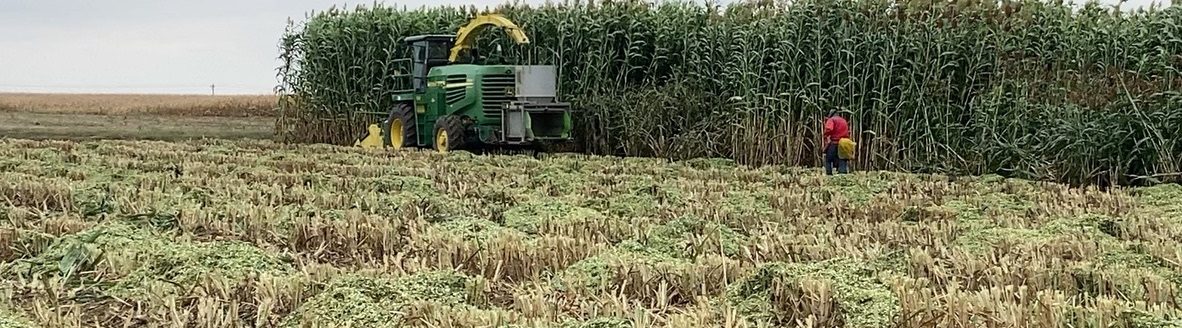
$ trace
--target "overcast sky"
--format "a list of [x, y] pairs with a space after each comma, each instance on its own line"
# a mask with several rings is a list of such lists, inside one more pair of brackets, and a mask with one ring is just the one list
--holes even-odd
[[[278, 40], [289, 17], [302, 21], [305, 12], [347, 2], [330, 0], [204, 0], [200, 1], [154, 0], [73, 1], [57, 0], [0, 0], [0, 92], [187, 93], [209, 93], [209, 85], [214, 83], [218, 94], [270, 93], [276, 83], [275, 72]], [[501, 0], [402, 0], [385, 2], [414, 8], [427, 4], [469, 4], [481, 7], [496, 5]], [[1126, 7], [1147, 4], [1153, 0], [1130, 0]], [[348, 4], [373, 3], [367, 0]], [[1117, 0], [1101, 0], [1107, 4]], [[530, 4], [541, 0], [528, 0]]]

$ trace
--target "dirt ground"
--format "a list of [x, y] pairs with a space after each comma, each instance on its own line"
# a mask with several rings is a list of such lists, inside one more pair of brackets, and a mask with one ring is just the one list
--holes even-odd
[[0, 138], [45, 139], [83, 140], [94, 139], [137, 139], [174, 141], [179, 140], [211, 138], [239, 139], [243, 138], [260, 139], [268, 139], [272, 136], [275, 118], [265, 117], [178, 116], [172, 115], [114, 115], [14, 112], [0, 112]]

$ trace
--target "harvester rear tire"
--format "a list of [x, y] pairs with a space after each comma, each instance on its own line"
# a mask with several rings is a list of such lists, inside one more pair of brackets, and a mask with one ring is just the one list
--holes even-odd
[[464, 149], [468, 145], [468, 139], [464, 122], [460, 116], [442, 116], [435, 122], [435, 138], [433, 148], [437, 151], [443, 153], [451, 151]]
[[[413, 105], [409, 103], [399, 103], [390, 112], [387, 119], [382, 127], [383, 137], [383, 143], [385, 147], [398, 149], [406, 147], [417, 147], [417, 134], [415, 114]], [[402, 130], [401, 141], [401, 145], [395, 145], [395, 134], [391, 130], [396, 120], [399, 122]]]

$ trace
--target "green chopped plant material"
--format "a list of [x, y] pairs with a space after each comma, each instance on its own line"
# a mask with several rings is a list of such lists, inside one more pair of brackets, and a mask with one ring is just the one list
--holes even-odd
[[982, 183], [1003, 183], [1008, 179], [998, 174], [985, 174], [987, 175], [980, 176], [977, 180]]
[[597, 291], [612, 287], [618, 270], [625, 267], [631, 267], [644, 266], [652, 268], [660, 268], [672, 273], [690, 264], [691, 262], [657, 253], [648, 253], [631, 251], [628, 247], [622, 247], [584, 259], [569, 266], [551, 282], [560, 290], [577, 289]]
[[104, 190], [96, 188], [88, 188], [75, 192], [75, 206], [82, 215], [87, 216], [96, 216], [114, 213], [118, 206], [108, 190]]
[[1177, 221], [1182, 221], [1182, 190], [1182, 184], [1164, 184], [1156, 186], [1140, 188], [1133, 190], [1139, 200], [1144, 204], [1159, 210]]
[[648, 176], [638, 176], [629, 175], [617, 178], [623, 180], [609, 187], [612, 192], [602, 197], [596, 197], [588, 200], [585, 205], [601, 211], [611, 216], [623, 218], [652, 217], [658, 216], [662, 208], [685, 206], [685, 198], [682, 181], [658, 181]]
[[747, 228], [741, 225], [746, 222], [758, 223], [767, 221], [777, 214], [775, 210], [770, 206], [769, 197], [765, 194], [760, 193], [728, 192], [725, 197], [720, 210], [724, 217], [724, 222], [732, 228], [740, 229]]
[[909, 269], [910, 261], [909, 255], [903, 250], [895, 250], [882, 255], [872, 261], [868, 266], [881, 273], [890, 274], [898, 274], [905, 273]]
[[436, 226], [442, 230], [461, 237], [465, 240], [484, 240], [500, 234], [523, 234], [513, 229], [505, 227], [489, 220], [467, 217], [461, 217], [445, 221], [436, 224]]
[[655, 196], [649, 194], [635, 193], [617, 193], [609, 196], [601, 201], [594, 201], [595, 206], [602, 209], [609, 214], [620, 217], [651, 217], [657, 215], [658, 205], [658, 201]]
[[831, 197], [839, 195], [856, 204], [866, 204], [877, 195], [887, 191], [896, 184], [896, 177], [888, 173], [880, 172], [857, 172], [853, 174], [828, 176], [822, 190]]
[[25, 316], [20, 314], [15, 311], [8, 309], [0, 309], [0, 328], [34, 328], [40, 326], [30, 322]]
[[1051, 239], [1075, 234], [1080, 235], [1118, 247], [1120, 242], [1103, 229], [1114, 229], [1112, 225], [1120, 220], [1098, 215], [1086, 215], [1075, 218], [1062, 218], [1051, 220], [1034, 229], [997, 227], [990, 224], [972, 220], [963, 220], [968, 228], [956, 240], [956, 245], [972, 252], [980, 252], [988, 249], [1000, 242], [1007, 241], [1017, 243], [1033, 244], [1046, 242]]
[[5, 316], [0, 316], [0, 328], [27, 328], [40, 327], [28, 322], [27, 320]]
[[[43, 141], [0, 138], [0, 167], [14, 171], [0, 178], [0, 250], [0, 310], [0, 327], [71, 323], [76, 312], [44, 311], [46, 304], [81, 311], [85, 327], [140, 317], [163, 326], [392, 327], [620, 327], [666, 325], [702, 319], [697, 325], [794, 326], [811, 319], [815, 327], [882, 327], [926, 325], [956, 316], [980, 327], [1055, 320], [1048, 325], [1107, 323], [1128, 327], [1175, 327], [1179, 313], [1172, 305], [1181, 302], [1179, 187], [1125, 188], [1079, 188], [1007, 178], [863, 171], [829, 178], [815, 168], [779, 166], [750, 167], [713, 159], [619, 158], [569, 154], [550, 156], [476, 156], [286, 144], [255, 140], [205, 140], [176, 143], [137, 141]], [[1054, 160], [1043, 169], [1031, 158], [1031, 169], [1069, 175]], [[770, 158], [794, 158], [795, 154], [768, 149]], [[907, 161], [906, 157], [867, 157], [864, 161]], [[57, 155], [44, 149], [77, 149]], [[982, 155], [957, 152], [967, 161]], [[637, 145], [604, 145], [631, 150]]]
[[579, 261], [566, 268], [559, 276], [552, 280], [556, 288], [560, 290], [566, 290], [574, 288], [579, 288], [595, 290], [602, 287], [610, 285], [615, 274], [613, 265], [617, 263], [616, 258], [622, 255], [632, 255], [627, 253], [618, 254], [614, 253], [606, 253]]
[[582, 186], [584, 179], [580, 175], [568, 172], [564, 169], [551, 166], [547, 166], [541, 171], [530, 177], [530, 187], [540, 191], [545, 195], [554, 196], [573, 194], [578, 193]]
[[179, 226], [178, 218], [176, 213], [168, 212], [161, 212], [153, 209], [149, 212], [129, 215], [124, 216], [126, 220], [133, 223], [144, 226], [149, 226], [158, 229], [173, 229]]
[[968, 230], [956, 239], [956, 246], [971, 252], [978, 253], [987, 251], [999, 242], [1006, 241], [1039, 242], [1051, 237], [1038, 230], [1015, 228], [1004, 228], [996, 227], [994, 228], [988, 228]]
[[544, 225], [552, 225], [563, 226], [575, 224], [601, 224], [609, 220], [606, 216], [592, 209], [575, 206], [559, 201], [550, 201], [540, 202], [536, 201], [517, 205], [504, 212], [505, 226], [530, 234], [539, 234]]
[[405, 192], [416, 195], [427, 196], [436, 195], [440, 194], [433, 181], [421, 177], [407, 176], [389, 176], [371, 179], [367, 181], [372, 187], [374, 192], [383, 193]]
[[1070, 218], [1063, 218], [1052, 220], [1042, 225], [1039, 230], [1044, 236], [1072, 236], [1096, 245], [1104, 251], [1095, 259], [1100, 265], [1124, 268], [1142, 268], [1168, 271], [1171, 266], [1159, 259], [1147, 253], [1144, 243], [1134, 240], [1121, 240], [1123, 233], [1120, 226], [1123, 220], [1102, 215], [1093, 214]]
[[573, 321], [567, 322], [562, 325], [563, 328], [626, 328], [635, 326], [631, 321], [623, 318], [618, 318], [605, 317], [601, 318], [597, 318], [585, 321]]
[[246, 243], [234, 241], [204, 242], [195, 243], [174, 241], [152, 229], [142, 228], [123, 222], [109, 222], [78, 233], [60, 238], [51, 247], [35, 258], [20, 261], [6, 271], [10, 274], [38, 276], [57, 276], [76, 283], [83, 283], [77, 279], [84, 275], [94, 275], [98, 272], [107, 273], [84, 279], [104, 279], [99, 284], [110, 287], [107, 292], [117, 296], [133, 298], [142, 296], [144, 288], [150, 283], [163, 282], [179, 291], [186, 290], [207, 276], [234, 282], [259, 273], [284, 274], [292, 269], [289, 264], [262, 250]]
[[[729, 256], [737, 256], [748, 238], [725, 225], [692, 217], [679, 217], [662, 224], [654, 226], [647, 233], [620, 244], [621, 248], [633, 252], [661, 257], [666, 257], [690, 259], [698, 255], [707, 254], [721, 254]], [[695, 236], [703, 237], [695, 240]]]
[[1134, 312], [1130, 313], [1126, 313], [1122, 318], [1124, 321], [1128, 322], [1130, 327], [1135, 328], [1182, 328], [1182, 319], [1177, 318], [1169, 319], [1142, 312]]
[[55, 241], [52, 246], [34, 258], [15, 262], [9, 269], [7, 273], [40, 275], [44, 274], [64, 276], [68, 277], [78, 272], [94, 270], [94, 266], [104, 255], [111, 256], [134, 255], [138, 252], [152, 252], [161, 250], [165, 245], [165, 239], [155, 238], [147, 231], [125, 223], [116, 222], [101, 225], [73, 235], [62, 237]]
[[696, 158], [683, 161], [680, 162], [692, 168], [699, 169], [728, 168], [734, 168], [738, 166], [734, 160], [725, 158]]
[[992, 224], [984, 221], [983, 213], [977, 205], [973, 204], [966, 200], [953, 200], [947, 202], [943, 205], [956, 213], [957, 220], [963, 224], [972, 224], [976, 228], [984, 228], [984, 225], [990, 225]]
[[301, 305], [285, 320], [283, 326], [288, 327], [320, 326], [333, 327], [402, 327], [403, 321], [412, 313], [407, 313], [405, 307], [412, 302], [428, 302], [442, 306], [458, 307], [469, 306], [470, 292], [475, 283], [472, 278], [450, 271], [434, 271], [405, 277], [393, 278], [376, 276], [348, 275], [333, 279], [324, 290]]
[[838, 314], [847, 327], [881, 327], [890, 326], [899, 314], [900, 308], [899, 300], [885, 284], [878, 280], [875, 270], [865, 265], [860, 260], [845, 258], [838, 258], [815, 263], [771, 263], [762, 266], [750, 277], [733, 285], [728, 294], [731, 303], [737, 307], [752, 321], [775, 324], [777, 319], [791, 320], [804, 318], [783, 318], [786, 305], [773, 303], [773, 286], [777, 280], [788, 288], [800, 288], [798, 284], [804, 279], [819, 280], [828, 283], [833, 290], [833, 297], [838, 305]]

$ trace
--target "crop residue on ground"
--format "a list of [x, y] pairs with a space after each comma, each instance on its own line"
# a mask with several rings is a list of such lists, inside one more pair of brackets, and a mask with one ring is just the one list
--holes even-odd
[[1177, 206], [1178, 186], [1099, 190], [986, 176], [977, 178], [871, 172], [828, 178], [816, 170], [772, 166], [753, 168], [718, 160], [675, 162], [653, 159], [558, 155], [543, 158], [376, 151], [318, 145], [294, 146], [263, 141], [93, 142], [5, 140], [0, 141], [0, 280], [0, 327], [189, 325], [202, 326], [702, 327], [827, 326], [865, 327], [1002, 326], [1160, 327], [1178, 324], [1182, 299], [1182, 210]]

